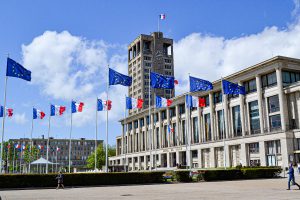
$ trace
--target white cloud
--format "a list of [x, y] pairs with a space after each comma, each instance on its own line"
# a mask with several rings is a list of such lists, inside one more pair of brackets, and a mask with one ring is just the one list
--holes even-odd
[[[96, 100], [96, 96], [106, 99], [105, 91], [107, 78], [106, 74], [107, 70], [107, 64], [109, 63], [111, 67], [123, 73], [127, 74], [127, 62], [126, 49], [123, 45], [108, 44], [103, 41], [89, 41], [84, 38], [72, 35], [66, 31], [59, 33], [52, 31], [46, 31], [42, 35], [35, 37], [30, 44], [22, 46], [23, 58], [23, 64], [28, 68], [33, 71], [32, 76], [32, 83], [37, 85], [41, 88], [42, 94], [56, 100], [61, 100], [69, 102], [73, 99], [84, 102], [85, 106], [82, 113], [73, 115], [74, 121], [76, 121], [75, 126], [81, 126], [90, 123], [94, 123], [95, 118]], [[125, 94], [123, 86], [110, 87], [110, 98], [113, 102], [113, 109], [109, 114], [109, 118], [117, 120], [124, 107], [124, 97], [119, 95], [121, 91]], [[109, 50], [114, 50], [123, 54], [113, 54], [110, 59], [108, 58]], [[66, 124], [69, 125], [69, 116], [65, 115]], [[105, 121], [104, 115], [99, 114], [100, 120]]]
[[300, 0], [293, 0], [295, 8], [294, 6], [294, 8], [292, 12], [291, 13], [292, 17], [296, 18], [297, 17], [299, 16], [300, 8]]
[[14, 113], [12, 117], [12, 119], [16, 124], [20, 124], [21, 125], [27, 123], [28, 121], [26, 118], [26, 117], [25, 113], [20, 114], [18, 113]]
[[300, 21], [298, 21], [284, 29], [280, 29], [276, 27], [267, 27], [261, 32], [236, 38], [226, 39], [222, 37], [217, 37], [209, 35], [203, 35], [199, 33], [193, 33], [180, 40], [174, 44], [175, 75], [180, 83], [177, 88], [177, 95], [188, 90], [188, 73], [194, 76], [212, 81], [214, 81], [232, 73], [250, 66], [262, 61], [278, 55], [300, 58]]

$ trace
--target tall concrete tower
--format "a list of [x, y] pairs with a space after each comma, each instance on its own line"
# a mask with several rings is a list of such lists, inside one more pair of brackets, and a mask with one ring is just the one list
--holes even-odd
[[[173, 44], [173, 40], [168, 38], [164, 38], [162, 32], [155, 32], [150, 35], [146, 35], [142, 34], [135, 39], [128, 47], [128, 75], [132, 77], [132, 84], [129, 88], [129, 92], [128, 93], [130, 97], [138, 98], [142, 98], [144, 101], [144, 105], [143, 109], [148, 108], [149, 102], [151, 98], [151, 106], [153, 105], [154, 99], [154, 94], [166, 98], [170, 98], [174, 97], [175, 93], [175, 89], [172, 90], [168, 89], [156, 89], [150, 88], [151, 94], [149, 99], [149, 90], [150, 72], [155, 72], [161, 74], [170, 76], [174, 76]], [[129, 112], [130, 115], [139, 111], [137, 110], [133, 110]]]

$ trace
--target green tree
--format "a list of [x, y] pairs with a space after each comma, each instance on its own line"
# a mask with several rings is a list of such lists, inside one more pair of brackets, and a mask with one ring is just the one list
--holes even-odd
[[[106, 154], [105, 147], [103, 144], [99, 144], [96, 151], [97, 153], [97, 157], [96, 166], [98, 169], [105, 165], [105, 156]], [[87, 168], [94, 169], [95, 165], [95, 152], [93, 152], [87, 159]], [[117, 155], [116, 154], [116, 150], [115, 147], [108, 145], [108, 157]]]

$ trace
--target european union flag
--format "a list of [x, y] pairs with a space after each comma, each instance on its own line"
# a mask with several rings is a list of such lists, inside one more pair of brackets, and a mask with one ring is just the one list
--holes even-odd
[[3, 106], [0, 106], [0, 117], [3, 117], [4, 113], [4, 109]]
[[151, 72], [150, 76], [151, 86], [153, 88], [171, 89], [175, 88], [174, 87], [174, 77], [170, 76], [165, 76], [157, 73]]
[[190, 84], [190, 92], [203, 91], [208, 91], [213, 89], [213, 86], [211, 82], [201, 79], [190, 76], [189, 78]]
[[126, 75], [120, 73], [114, 70], [109, 68], [109, 85], [115, 85], [119, 84], [125, 86], [131, 86], [132, 82], [132, 78]]
[[27, 81], [31, 81], [31, 71], [30, 71], [26, 69], [21, 65], [13, 60], [9, 58], [7, 58], [7, 67], [6, 76], [14, 77], [19, 78], [20, 78]]
[[246, 94], [245, 89], [245, 87], [241, 86], [240, 86], [237, 84], [224, 80], [222, 80], [223, 93], [226, 94], [234, 94], [236, 95], [240, 94], [244, 95]]

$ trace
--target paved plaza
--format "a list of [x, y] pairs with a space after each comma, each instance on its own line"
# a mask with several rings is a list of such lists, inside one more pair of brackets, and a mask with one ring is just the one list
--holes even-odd
[[169, 200], [174, 199], [186, 199], [190, 200], [195, 199], [246, 199], [258, 200], [277, 199], [300, 199], [300, 191], [294, 185], [291, 191], [287, 191], [287, 178], [281, 178], [279, 179], [250, 180], [234, 181], [208, 182], [186, 183], [165, 184], [143, 185], [110, 186], [94, 187], [67, 188], [63, 190], [47, 189], [38, 189], [12, 190], [0, 191], [1, 197], [6, 200], [17, 199], [36, 199], [40, 200], [47, 199], [65, 199], [80, 200], [97, 199], [144, 200], [156, 200], [165, 199]]

